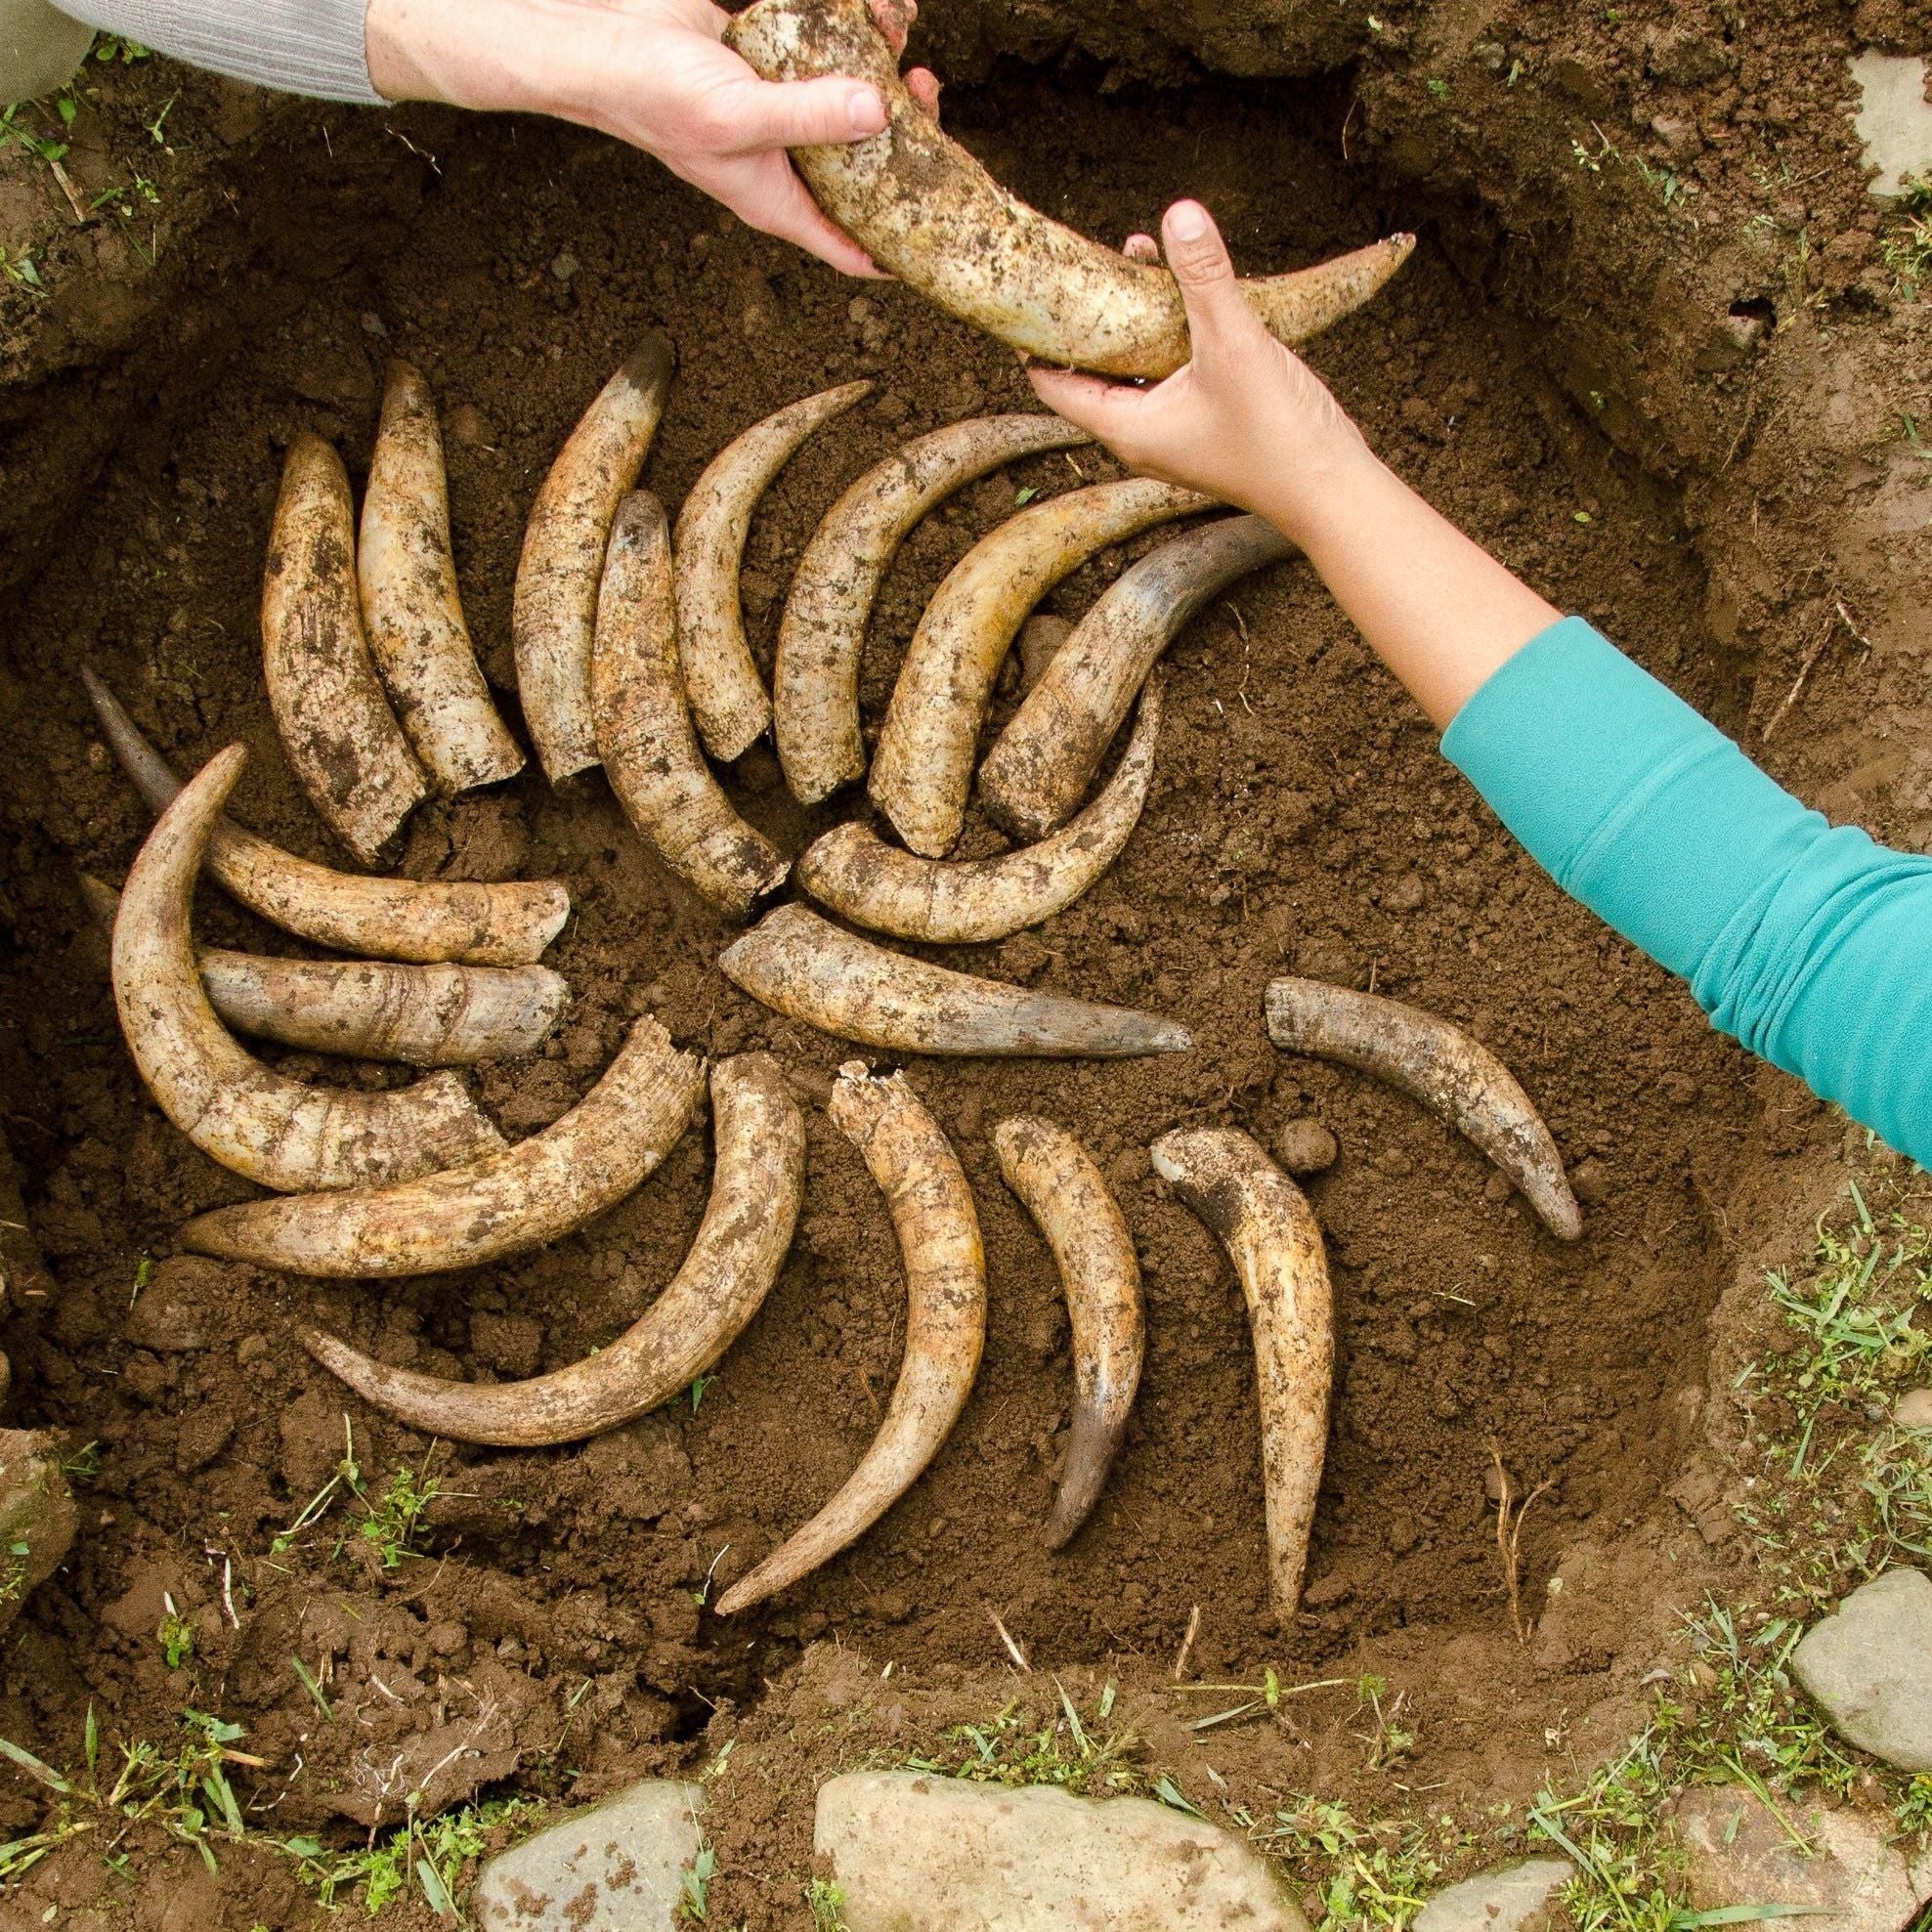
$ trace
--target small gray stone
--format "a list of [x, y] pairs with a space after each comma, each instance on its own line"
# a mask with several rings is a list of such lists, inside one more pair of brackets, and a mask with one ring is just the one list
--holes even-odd
[[1333, 1133], [1313, 1118], [1301, 1118], [1285, 1122], [1274, 1137], [1274, 1152], [1283, 1169], [1293, 1176], [1309, 1176], [1323, 1172], [1333, 1166], [1339, 1154], [1339, 1144]]
[[1449, 1887], [1429, 1902], [1413, 1922], [1413, 1932], [1546, 1932], [1551, 1922], [1549, 1907], [1553, 1896], [1575, 1875], [1571, 1864], [1561, 1858], [1547, 1857], [1528, 1860]]
[[1899, 1427], [1914, 1430], [1932, 1430], [1932, 1388], [1922, 1388], [1907, 1392], [1897, 1399], [1893, 1412], [1893, 1420]]
[[911, 1927], [944, 1927], [954, 1932], [1139, 1932], [1158, 1925], [1166, 1932], [1308, 1932], [1305, 1920], [1249, 1845], [1204, 1822], [1146, 1799], [1090, 1800], [1049, 1787], [1010, 1789], [906, 1773], [858, 1773], [832, 1779], [818, 1793], [814, 1850], [832, 1862], [849, 1932], [904, 1932]]
[[1836, 1614], [1823, 1619], [1808, 1631], [1792, 1656], [1792, 1672], [1845, 1739], [1904, 1771], [1932, 1771], [1932, 1579], [1917, 1569], [1894, 1568], [1845, 1597]]
[[1901, 1852], [1888, 1842], [1889, 1819], [1874, 1818], [1849, 1807], [1830, 1811], [1787, 1807], [1788, 1823], [1814, 1849], [1808, 1857], [1794, 1847], [1785, 1824], [1743, 1785], [1691, 1788], [1672, 1807], [1673, 1827], [1684, 1852], [1690, 1902], [1698, 1911], [1776, 1904], [1814, 1909], [1803, 1922], [1819, 1932], [1901, 1932], [1932, 1888], [1932, 1872], [1910, 1870]]
[[516, 1932], [675, 1932], [684, 1875], [702, 1848], [702, 1786], [669, 1781], [641, 1781], [595, 1807], [575, 1813], [488, 1862], [480, 1874], [473, 1897], [473, 1912], [479, 1928], [516, 1928]]

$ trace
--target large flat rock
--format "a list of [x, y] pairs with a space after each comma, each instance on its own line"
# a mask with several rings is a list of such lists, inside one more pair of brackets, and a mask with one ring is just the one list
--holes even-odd
[[[1932, 1889], [1932, 1870], [1911, 1868], [1887, 1838], [1889, 1819], [1847, 1808], [1834, 1811], [1788, 1805], [1781, 1819], [1744, 1785], [1693, 1787], [1673, 1806], [1673, 1826], [1685, 1856], [1691, 1904], [1699, 1911], [1761, 1906], [1803, 1907], [1805, 1932], [1903, 1932]], [[1793, 1830], [1812, 1848], [1809, 1857], [1793, 1843]]]
[[832, 1862], [850, 1932], [1174, 1932], [1238, 1927], [1240, 1932], [1307, 1932], [1306, 1922], [1252, 1847], [1215, 1826], [1144, 1798], [1083, 1799], [1054, 1788], [1010, 1789], [909, 1773], [857, 1773], [833, 1779], [818, 1793], [814, 1850]]
[[703, 1846], [699, 1813], [704, 1793], [698, 1784], [647, 1780], [591, 1808], [574, 1814], [488, 1862], [480, 1874], [471, 1902], [476, 1924], [489, 1932], [677, 1932], [683, 1875]]
[[1413, 1921], [1413, 1932], [1547, 1932], [1552, 1922], [1551, 1907], [1557, 1893], [1575, 1875], [1574, 1868], [1566, 1859], [1550, 1857], [1527, 1860], [1451, 1886], [1431, 1900]]
[[1867, 49], [1850, 62], [1850, 71], [1862, 90], [1862, 103], [1854, 121], [1865, 148], [1865, 160], [1880, 171], [1869, 187], [1873, 195], [1898, 196], [1907, 179], [1932, 175], [1932, 104], [1925, 99], [1927, 68], [1923, 59]]
[[1932, 1771], [1932, 1577], [1912, 1568], [1894, 1568], [1848, 1595], [1837, 1612], [1810, 1628], [1792, 1655], [1792, 1672], [1845, 1739], [1902, 1770]]

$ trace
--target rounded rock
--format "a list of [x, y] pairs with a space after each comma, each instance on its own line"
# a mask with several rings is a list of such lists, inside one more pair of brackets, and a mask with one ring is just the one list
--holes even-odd
[[1892, 1420], [1900, 1427], [1912, 1430], [1932, 1430], [1932, 1388], [1920, 1388], [1910, 1391], [1899, 1396], [1892, 1412]]
[[1273, 1151], [1282, 1168], [1293, 1177], [1310, 1176], [1324, 1172], [1333, 1166], [1339, 1155], [1339, 1144], [1334, 1134], [1317, 1120], [1304, 1117], [1288, 1121], [1277, 1131], [1273, 1140]]

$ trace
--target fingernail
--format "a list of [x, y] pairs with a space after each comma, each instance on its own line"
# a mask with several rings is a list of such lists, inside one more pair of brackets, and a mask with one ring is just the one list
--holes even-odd
[[847, 99], [848, 123], [854, 135], [862, 136], [880, 133], [887, 123], [882, 102], [877, 91], [866, 86], [852, 89]]
[[1175, 205], [1168, 215], [1169, 231], [1176, 239], [1189, 241], [1202, 237], [1207, 232], [1208, 223], [1205, 212], [1198, 203], [1184, 201]]

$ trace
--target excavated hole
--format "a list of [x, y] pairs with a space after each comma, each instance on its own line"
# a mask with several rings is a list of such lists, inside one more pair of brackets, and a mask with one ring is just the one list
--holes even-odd
[[[778, 1291], [705, 1395], [576, 1453], [436, 1452], [450, 1490], [439, 1521], [463, 1587], [454, 1668], [489, 1651], [541, 1676], [600, 1679], [594, 1763], [695, 1730], [717, 1696], [751, 1696], [822, 1633], [913, 1667], [991, 1662], [990, 1606], [1044, 1662], [1171, 1655], [1196, 1604], [1203, 1670], [1310, 1673], [1395, 1631], [1495, 1632], [1504, 1615], [1484, 1475], [1494, 1442], [1520, 1483], [1555, 1481], [1524, 1536], [1529, 1603], [1571, 1539], [1617, 1534], [1654, 1503], [1686, 1442], [1722, 1262], [1712, 1212], [1751, 1104], [1739, 1062], [1677, 988], [1568, 902], [1504, 836], [1304, 568], [1279, 568], [1217, 604], [1179, 644], [1155, 802], [1113, 876], [1046, 929], [948, 963], [1183, 1015], [1201, 1042], [1191, 1056], [1117, 1065], [916, 1064], [912, 1076], [961, 1148], [979, 1199], [992, 1280], [986, 1366], [963, 1424], [916, 1493], [849, 1555], [772, 1607], [723, 1628], [696, 1601], [808, 1517], [863, 1451], [897, 1368], [904, 1312], [889, 1224], [859, 1161], [815, 1112], [806, 1219]], [[184, 766], [241, 737], [253, 752], [238, 812], [295, 849], [329, 856], [278, 753], [259, 676], [253, 604], [281, 446], [302, 426], [334, 438], [361, 482], [386, 348], [422, 364], [443, 401], [464, 594], [492, 676], [507, 682], [510, 586], [529, 498], [576, 415], [636, 334], [662, 320], [682, 365], [648, 481], [672, 505], [729, 435], [796, 396], [867, 372], [882, 393], [822, 435], [778, 482], [751, 536], [745, 597], [754, 638], [767, 649], [792, 559], [838, 487], [914, 432], [1025, 397], [1012, 357], [890, 286], [842, 283], [727, 220], [645, 161], [556, 127], [431, 121], [436, 169], [373, 138], [349, 164], [300, 275], [236, 283], [234, 350], [201, 407], [139, 422], [9, 627], [22, 693], [15, 751], [49, 774], [38, 817], [18, 837], [14, 1137], [64, 1302], [8, 1332], [28, 1413], [106, 1446], [66, 1615], [37, 1605], [72, 1662], [27, 1695], [44, 1737], [75, 1735], [82, 1678], [117, 1726], [157, 1729], [181, 1691], [103, 1610], [210, 1546], [260, 1552], [340, 1455], [344, 1402], [289, 1339], [287, 1316], [308, 1309], [387, 1358], [466, 1377], [563, 1364], [614, 1336], [671, 1273], [703, 1208], [709, 1152], [695, 1132], [640, 1194], [583, 1236], [471, 1277], [326, 1290], [226, 1269], [199, 1349], [136, 1348], [124, 1338], [130, 1283], [189, 1212], [245, 1191], [187, 1148], [139, 1094], [70, 879], [74, 861], [119, 879], [147, 821], [93, 742], [72, 665], [88, 654]], [[1421, 252], [1384, 298], [1312, 353], [1389, 459], [1561, 604], [1590, 614], [1723, 716], [1695, 641], [1701, 577], [1666, 493], [1627, 468], [1537, 369], [1479, 285], [1481, 229], [1454, 210], [1455, 273], [1427, 209], [1341, 151], [1341, 86], [1099, 95], [1092, 72], [1019, 73], [949, 96], [949, 116], [1012, 186], [1083, 229], [1118, 239], [1186, 187], [1217, 207], [1244, 264], [1298, 263], [1420, 220]], [[424, 809], [408, 839], [408, 871], [566, 877], [579, 911], [553, 953], [578, 1006], [548, 1054], [482, 1074], [479, 1091], [512, 1136], [540, 1128], [586, 1089], [638, 1009], [717, 1053], [769, 1045], [819, 1091], [848, 1051], [751, 1006], [711, 966], [728, 933], [656, 866], [594, 778], [554, 792], [529, 774], [500, 794]], [[1340, 1164], [1311, 1184], [1338, 1285], [1342, 1364], [1306, 1615], [1278, 1632], [1267, 1612], [1253, 1371], [1239, 1293], [1208, 1234], [1148, 1177], [1145, 1142], [1177, 1122], [1237, 1122], [1262, 1137], [1309, 1112], [1340, 1138]], [[997, 1177], [988, 1130], [1021, 1108], [1069, 1122], [1113, 1178], [1144, 1256], [1151, 1347], [1132, 1436], [1095, 1521], [1064, 1556], [1038, 1548], [1070, 1393], [1067, 1329], [1051, 1259]], [[1472, 1025], [1524, 1080], [1592, 1197], [1582, 1243], [1559, 1246], [1446, 1128], [1358, 1075], [1276, 1055], [1261, 1030], [1261, 989], [1281, 968], [1380, 988]], [[908, 542], [881, 603], [863, 688], [876, 723], [902, 641], [940, 573], [1015, 499], [1105, 471], [1090, 452], [1042, 460], [969, 490]], [[221, 1708], [273, 1741], [302, 1705], [279, 1650], [223, 1679]], [[760, 749], [733, 781], [742, 808], [789, 851], [858, 805], [801, 814]], [[326, 1536], [256, 1582], [263, 1593], [395, 1587], [333, 1560]], [[364, 1469], [420, 1459], [425, 1445], [351, 1403]], [[301, 151], [267, 156], [257, 192], [312, 213]], [[283, 948], [212, 890], [198, 915], [211, 940]], [[1081, 572], [1047, 607], [1074, 618], [1125, 560]], [[543, 1606], [535, 1633], [491, 1605], [493, 1590]]]

